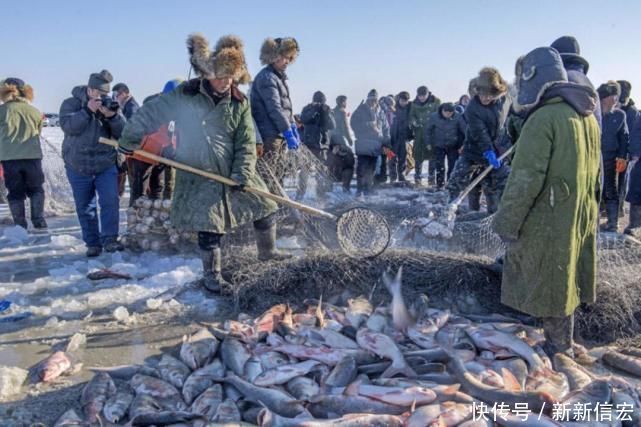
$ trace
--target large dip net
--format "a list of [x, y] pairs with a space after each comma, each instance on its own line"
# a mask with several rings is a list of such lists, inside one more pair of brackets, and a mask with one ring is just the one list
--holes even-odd
[[[379, 257], [347, 257], [339, 239], [341, 223], [282, 206], [276, 214], [279, 247], [297, 255], [306, 255], [284, 263], [256, 263], [254, 230], [250, 224], [227, 234], [224, 240], [226, 258], [223, 273], [236, 286], [235, 297], [243, 311], [256, 311], [282, 301], [293, 302], [312, 297], [337, 298], [345, 292], [367, 295], [382, 302], [388, 297], [380, 281], [383, 270], [404, 266], [403, 284], [406, 297], [411, 298], [426, 293], [433, 304], [452, 307], [463, 312], [511, 312], [500, 304], [500, 272], [495, 269], [495, 259], [504, 253], [504, 246], [492, 229], [492, 217], [476, 212], [465, 213], [465, 202], [452, 229], [446, 222], [448, 195], [444, 192], [385, 184], [373, 195], [361, 200], [342, 192], [340, 184], [328, 169], [325, 160], [304, 148], [258, 160], [257, 169], [272, 192], [332, 213], [338, 217], [343, 213], [374, 212], [384, 218], [389, 239], [379, 236], [366, 226], [348, 231], [357, 237], [359, 247], [382, 245], [375, 253], [383, 252]], [[636, 240], [620, 234], [600, 233], [598, 243], [598, 303], [580, 308], [577, 314], [577, 328], [583, 338], [597, 343], [641, 336], [641, 245]], [[73, 212], [73, 202], [60, 153], [61, 138], [53, 130], [44, 134], [43, 146], [48, 212], [54, 214]]]

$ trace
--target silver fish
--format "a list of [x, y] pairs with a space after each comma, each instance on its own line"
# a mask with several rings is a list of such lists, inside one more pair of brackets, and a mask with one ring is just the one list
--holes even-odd
[[402, 415], [408, 408], [379, 401], [361, 396], [337, 395], [328, 395], [326, 394], [313, 397], [307, 408], [314, 417], [321, 418], [331, 418], [340, 417], [347, 414], [356, 413]]
[[31, 377], [37, 381], [48, 382], [53, 380], [72, 368], [72, 361], [70, 357], [67, 353], [58, 350], [31, 368]]
[[383, 282], [390, 293], [392, 297], [392, 315], [393, 323], [397, 330], [402, 331], [406, 331], [408, 327], [409, 327], [415, 323], [415, 319], [410, 314], [407, 309], [402, 292], [402, 266], [400, 266], [394, 279], [391, 279], [385, 271], [383, 274]]
[[109, 375], [105, 373], [99, 373], [92, 378], [82, 391], [81, 402], [85, 416], [88, 422], [92, 423], [96, 423], [106, 401], [112, 396], [116, 394], [117, 390], [113, 381]]
[[613, 351], [608, 351], [603, 355], [602, 359], [604, 363], [612, 367], [619, 369], [635, 376], [641, 379], [641, 358], [633, 357], [635, 356], [626, 355]]
[[298, 400], [307, 401], [314, 396], [320, 393], [320, 388], [318, 384], [312, 379], [307, 377], [301, 376], [302, 377], [297, 377], [289, 381], [286, 385], [286, 390], [293, 396]]
[[129, 380], [136, 374], [140, 374], [157, 378], [161, 378], [160, 372], [155, 368], [144, 365], [135, 364], [133, 365], [124, 365], [108, 367], [90, 367], [88, 369], [96, 373], [104, 372], [110, 375], [112, 378], [125, 380]]
[[296, 364], [282, 365], [263, 372], [255, 378], [254, 383], [257, 386], [265, 387], [280, 384], [284, 384], [296, 377], [306, 375], [315, 367], [319, 364], [317, 361], [312, 360], [308, 360]]
[[232, 370], [236, 375], [241, 376], [243, 375], [244, 367], [247, 361], [252, 355], [243, 343], [233, 338], [228, 337], [222, 342], [221, 351], [222, 360], [227, 369]]
[[360, 297], [353, 299], [348, 299], [348, 308], [345, 315], [348, 321], [353, 327], [358, 329], [367, 319], [371, 314], [373, 310], [371, 303], [364, 297], [360, 296]]
[[406, 427], [420, 427], [433, 425], [432, 423], [438, 422], [443, 426], [457, 426], [461, 423], [472, 417], [472, 405], [450, 402], [443, 402], [419, 407], [411, 414], [406, 423]]
[[53, 427], [59, 427], [80, 426], [85, 426], [86, 423], [73, 409], [69, 409], [60, 416], [55, 423]]
[[357, 336], [357, 342], [362, 348], [375, 354], [382, 358], [391, 359], [392, 365], [380, 376], [385, 377], [392, 377], [397, 374], [402, 373], [409, 377], [417, 377], [416, 372], [408, 365], [399, 349], [392, 339], [386, 335], [379, 333], [373, 332], [363, 328], [358, 331]]
[[223, 390], [221, 384], [215, 384], [206, 390], [196, 398], [190, 408], [190, 412], [202, 415], [211, 420], [215, 415], [220, 404], [223, 400]]
[[333, 368], [329, 375], [325, 380], [325, 385], [332, 387], [343, 387], [348, 385], [356, 378], [357, 372], [357, 367], [356, 360], [352, 357], [346, 356]]
[[161, 378], [179, 389], [183, 387], [185, 381], [191, 372], [189, 367], [179, 360], [167, 354], [163, 354], [161, 359], [158, 365], [158, 369], [161, 375]]
[[343, 349], [359, 349], [358, 344], [354, 341], [348, 338], [339, 332], [329, 329], [324, 329], [308, 328], [300, 331], [299, 335], [307, 338], [313, 341], [332, 348]]
[[260, 374], [264, 372], [260, 358], [253, 355], [250, 359], [248, 359], [244, 367], [244, 373], [243, 377], [252, 384], [254, 381]]
[[104, 403], [103, 413], [106, 420], [112, 423], [117, 423], [124, 418], [134, 398], [132, 390], [127, 388], [116, 391], [118, 392]]
[[510, 334], [499, 331], [482, 328], [474, 326], [471, 326], [466, 329], [467, 334], [472, 338], [476, 347], [492, 351], [500, 349], [507, 349], [527, 361], [531, 371], [536, 371], [545, 368], [544, 363], [534, 350], [526, 343], [522, 340]]
[[399, 416], [379, 414], [347, 414], [339, 418], [323, 420], [319, 419], [312, 419], [308, 416], [302, 416], [294, 418], [286, 418], [272, 412], [267, 409], [263, 409], [259, 415], [259, 424], [264, 427], [328, 427], [332, 426], [343, 427], [399, 427], [403, 426], [403, 419]]
[[562, 403], [569, 405], [568, 407], [574, 407], [573, 404], [584, 404], [591, 403], [591, 407], [595, 408], [597, 404], [602, 405], [609, 403], [612, 396], [612, 386], [607, 381], [601, 380], [595, 380], [583, 388], [573, 392], [564, 397]]
[[142, 414], [159, 412], [163, 410], [163, 407], [157, 400], [150, 396], [145, 394], [137, 394], [133, 400], [130, 406], [129, 411], [129, 418], [132, 419]]
[[300, 403], [296, 401], [290, 396], [278, 390], [259, 387], [253, 385], [243, 380], [234, 374], [228, 373], [227, 377], [223, 380], [227, 383], [232, 385], [241, 392], [245, 399], [255, 403], [264, 405], [271, 410], [281, 415], [288, 417], [294, 417], [304, 411], [305, 409]]
[[202, 328], [195, 334], [188, 337], [184, 335], [182, 345], [180, 351], [180, 358], [191, 370], [196, 370], [206, 365], [215, 355], [219, 346], [219, 342], [206, 328]]
[[182, 389], [182, 395], [186, 404], [191, 404], [194, 399], [201, 393], [216, 383], [221, 381], [225, 374], [225, 371], [223, 366], [219, 359], [215, 359], [209, 364], [193, 372], [186, 380]]
[[563, 373], [567, 376], [570, 391], [580, 390], [592, 382], [592, 378], [585, 372], [583, 368], [572, 359], [562, 353], [557, 353], [554, 357], [553, 365], [556, 371]]
[[371, 385], [362, 385], [356, 384], [347, 388], [353, 388], [353, 392], [359, 395], [375, 399], [387, 403], [402, 406], [409, 407], [413, 405], [425, 405], [434, 402], [437, 398], [436, 394], [433, 390], [417, 386], [413, 386], [405, 388], [401, 387], [391, 387]]
[[278, 352], [273, 351], [269, 351], [259, 356], [262, 365], [262, 369], [265, 370], [271, 369], [275, 367], [280, 365], [289, 364], [290, 362], [287, 357], [282, 354]]
[[384, 315], [375, 311], [368, 319], [366, 323], [366, 327], [371, 330], [377, 332], [381, 332], [388, 327], [388, 318]]
[[132, 418], [126, 426], [147, 426], [170, 425], [181, 423], [188, 423], [197, 420], [203, 420], [203, 416], [184, 411], [160, 411], [162, 412], [148, 413], [144, 413]]
[[130, 384], [137, 394], [145, 394], [155, 398], [166, 399], [172, 399], [176, 398], [182, 400], [181, 394], [179, 392], [174, 386], [163, 380], [139, 374], [137, 374], [131, 379]]
[[241, 422], [241, 416], [238, 408], [235, 402], [231, 399], [227, 399], [218, 405], [216, 413], [212, 419], [212, 421], [222, 423]]

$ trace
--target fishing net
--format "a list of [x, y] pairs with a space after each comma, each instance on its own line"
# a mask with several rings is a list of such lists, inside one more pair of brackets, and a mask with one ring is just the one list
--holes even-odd
[[64, 164], [62, 157], [62, 132], [57, 128], [44, 128], [41, 137], [41, 148], [43, 152], [42, 166], [45, 177], [44, 187], [45, 193], [45, 213], [49, 216], [55, 216], [67, 214], [74, 212], [74, 201], [72, 191], [66, 175]]

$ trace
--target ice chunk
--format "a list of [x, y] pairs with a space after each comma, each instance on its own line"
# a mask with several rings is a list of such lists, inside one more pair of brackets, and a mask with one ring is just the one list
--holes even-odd
[[120, 322], [125, 323], [128, 321], [130, 316], [128, 311], [124, 306], [120, 306], [113, 311], [113, 315], [116, 320]]
[[146, 305], [148, 309], [153, 310], [160, 308], [163, 302], [161, 299], [151, 298], [146, 301]]
[[66, 322], [62, 321], [58, 321], [60, 320], [56, 317], [54, 316], [50, 318], [49, 318], [45, 324], [44, 326], [47, 327], [56, 328], [61, 326]]
[[51, 237], [51, 242], [50, 246], [53, 248], [63, 249], [68, 248], [74, 248], [83, 245], [83, 242], [75, 237], [70, 235], [58, 235]]
[[25, 243], [28, 241], [29, 237], [27, 230], [19, 226], [7, 227], [3, 233], [3, 237], [15, 243]]
[[20, 391], [20, 388], [27, 378], [28, 371], [17, 367], [0, 366], [0, 399], [16, 394]]
[[73, 352], [86, 345], [87, 339], [86, 335], [79, 333], [75, 333], [71, 338], [68, 343], [66, 349], [67, 352]]

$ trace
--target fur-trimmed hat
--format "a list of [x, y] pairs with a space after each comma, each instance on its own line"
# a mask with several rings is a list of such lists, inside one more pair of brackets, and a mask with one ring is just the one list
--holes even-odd
[[34, 97], [33, 88], [22, 80], [17, 78], [8, 78], [0, 82], [0, 99], [2, 102], [6, 102], [17, 99], [22, 99], [31, 102]]
[[196, 33], [189, 36], [187, 40], [187, 45], [191, 64], [198, 75], [204, 78], [221, 78], [230, 77], [238, 84], [247, 84], [251, 80], [246, 63], [243, 48], [243, 43], [239, 37], [232, 35], [223, 36], [218, 41], [213, 51], [209, 51], [209, 42], [202, 34]]
[[515, 83], [517, 94], [514, 100], [513, 107], [516, 112], [527, 111], [538, 105], [546, 91], [553, 86], [560, 83], [566, 83], [568, 79], [567, 73], [563, 65], [562, 58], [556, 49], [549, 47], [540, 47], [531, 51], [517, 60], [515, 67]]
[[280, 56], [289, 58], [290, 63], [294, 62], [294, 61], [300, 52], [300, 48], [298, 43], [294, 37], [274, 38], [269, 37], [263, 42], [260, 53], [260, 60], [263, 65], [267, 65], [272, 64], [277, 61]]
[[497, 98], [507, 93], [508, 89], [508, 83], [503, 79], [498, 70], [492, 67], [483, 67], [480, 71], [478, 76], [470, 82], [470, 92], [479, 95], [488, 95]]
[[615, 96], [619, 97], [621, 93], [621, 87], [617, 81], [611, 80], [607, 82], [600, 85], [597, 90], [598, 95], [602, 99], [611, 96]]
[[628, 102], [630, 98], [631, 94], [631, 84], [629, 81], [623, 80], [617, 80], [620, 86], [621, 91], [620, 95], [619, 100], [620, 103], [625, 106]]

